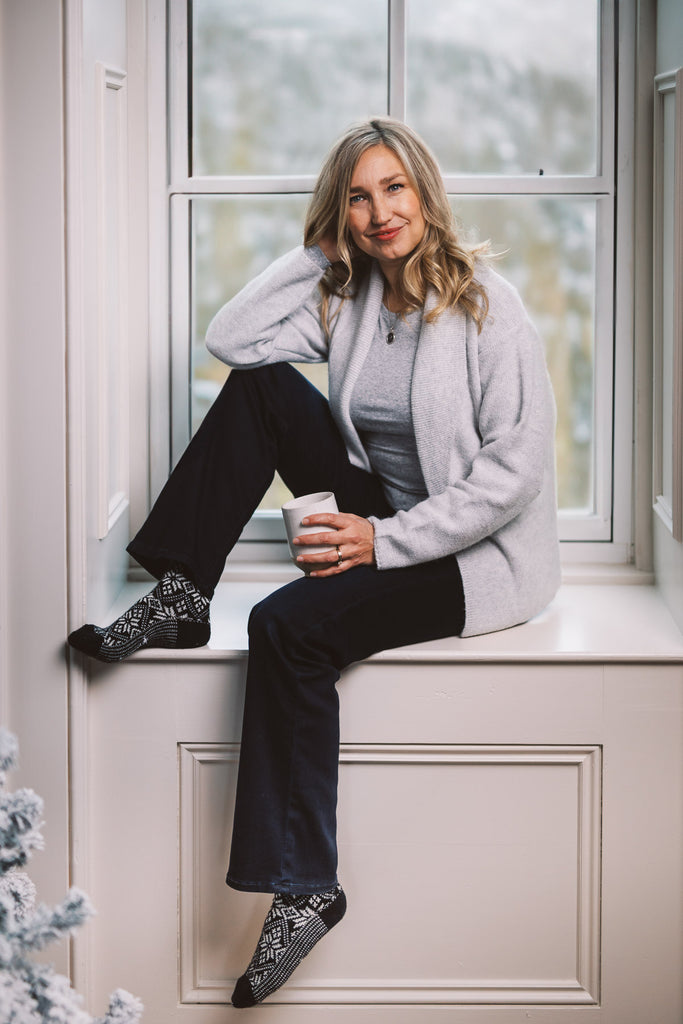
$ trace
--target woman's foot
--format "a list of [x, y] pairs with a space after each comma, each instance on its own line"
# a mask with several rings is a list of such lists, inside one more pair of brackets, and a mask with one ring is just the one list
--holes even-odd
[[69, 635], [68, 642], [72, 647], [103, 662], [117, 662], [145, 647], [182, 649], [203, 646], [210, 639], [209, 600], [180, 572], [168, 571], [153, 590], [137, 602], [106, 629], [90, 624], [84, 625]]
[[338, 884], [334, 889], [322, 894], [304, 895], [275, 894], [253, 957], [245, 973], [238, 979], [232, 997], [234, 1007], [243, 1008], [255, 1005], [282, 986], [313, 947], [344, 915], [346, 908], [346, 896]]

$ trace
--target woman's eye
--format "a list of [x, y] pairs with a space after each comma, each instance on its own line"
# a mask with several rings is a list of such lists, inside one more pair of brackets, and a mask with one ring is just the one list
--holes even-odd
[[355, 194], [350, 197], [350, 205], [354, 205], [365, 197], [360, 194]]
[[399, 182], [394, 182], [389, 185], [388, 188], [389, 191], [396, 191], [400, 190], [404, 188], [403, 184]]

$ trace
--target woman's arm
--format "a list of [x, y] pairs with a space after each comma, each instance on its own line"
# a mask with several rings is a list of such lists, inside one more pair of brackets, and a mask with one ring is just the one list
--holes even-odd
[[318, 284], [329, 262], [319, 247], [307, 249], [300, 247], [279, 258], [223, 306], [212, 320], [207, 331], [206, 343], [210, 352], [230, 366], [248, 368], [281, 361], [316, 362], [327, 359], [327, 343], [321, 325], [318, 309], [320, 298]]

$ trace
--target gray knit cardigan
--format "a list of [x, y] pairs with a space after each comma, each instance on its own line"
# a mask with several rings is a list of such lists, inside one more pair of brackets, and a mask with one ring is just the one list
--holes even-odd
[[[487, 266], [479, 266], [476, 277], [487, 290], [490, 311], [480, 334], [473, 319], [460, 309], [443, 312], [432, 325], [423, 321], [414, 368], [411, 402], [418, 453], [429, 497], [410, 509], [381, 520], [373, 518], [375, 558], [380, 571], [456, 554], [462, 575], [466, 606], [464, 637], [497, 630], [525, 621], [542, 610], [556, 593], [560, 580], [553, 437], [555, 409], [542, 346], [515, 289]], [[355, 298], [342, 302], [328, 342], [320, 324], [318, 283], [327, 264], [319, 249], [299, 247], [277, 260], [220, 309], [207, 329], [207, 346], [214, 355], [231, 366], [245, 368], [281, 361], [308, 362], [328, 361], [330, 407], [353, 464], [370, 471], [369, 459], [349, 416], [350, 399], [376, 329], [384, 283], [377, 265]], [[425, 311], [435, 303], [429, 295]]]

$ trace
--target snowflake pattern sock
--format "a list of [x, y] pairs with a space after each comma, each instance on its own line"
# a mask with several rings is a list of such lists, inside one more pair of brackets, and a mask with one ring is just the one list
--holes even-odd
[[346, 908], [346, 897], [340, 885], [322, 894], [300, 895], [276, 894], [266, 918], [256, 950], [246, 971], [237, 981], [232, 997], [233, 1006], [243, 1008], [255, 1005], [282, 986], [313, 947], [344, 915]]
[[155, 588], [106, 628], [86, 624], [70, 634], [67, 640], [71, 646], [103, 662], [118, 662], [144, 647], [169, 648], [191, 648], [203, 646], [210, 638], [209, 601], [186, 576], [176, 570], [165, 573]]

